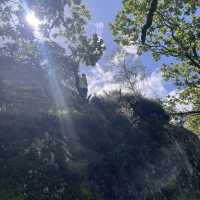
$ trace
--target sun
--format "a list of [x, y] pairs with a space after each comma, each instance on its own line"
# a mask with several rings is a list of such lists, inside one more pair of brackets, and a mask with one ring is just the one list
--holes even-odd
[[31, 11], [27, 14], [26, 19], [26, 21], [35, 29], [37, 30], [38, 29], [40, 24], [41, 24], [40, 20], [38, 19], [33, 11]]

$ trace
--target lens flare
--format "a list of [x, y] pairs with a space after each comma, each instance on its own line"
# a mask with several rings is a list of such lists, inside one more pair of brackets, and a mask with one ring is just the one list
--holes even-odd
[[27, 14], [26, 18], [27, 22], [35, 29], [37, 30], [38, 29], [40, 24], [41, 24], [40, 20], [38, 19], [33, 11], [31, 11]]

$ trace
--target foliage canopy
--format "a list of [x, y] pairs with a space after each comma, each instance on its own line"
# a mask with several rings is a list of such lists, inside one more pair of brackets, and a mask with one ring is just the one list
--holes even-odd
[[173, 97], [172, 102], [189, 104], [189, 103], [193, 105], [193, 111], [200, 111], [200, 54], [199, 56], [200, 48], [200, 43], [199, 39], [200, 33], [200, 17], [199, 13], [200, 5], [200, 1], [192, 0], [189, 1], [185, 0], [181, 1], [161, 0], [157, 1], [157, 7], [153, 14], [153, 18], [151, 26], [147, 30], [145, 42], [141, 40], [142, 29], [149, 16], [146, 14], [150, 12], [150, 6], [153, 1], [151, 0], [134, 1], [130, 0], [124, 0], [122, 10], [118, 13], [114, 22], [111, 27], [116, 41], [123, 45], [137, 45], [139, 54], [149, 51], [151, 51], [155, 60], [159, 60], [163, 56], [172, 57], [172, 63], [163, 65], [163, 75], [167, 80], [171, 79], [177, 86], [181, 96], [178, 98]]
[[[0, 26], [0, 37], [2, 45], [0, 49], [0, 55], [14, 58], [16, 61], [26, 63], [33, 66], [51, 68], [52, 65], [56, 72], [61, 73], [60, 79], [66, 79], [68, 74], [73, 75], [70, 78], [77, 80], [79, 69], [79, 64], [83, 63], [87, 65], [94, 66], [102, 55], [105, 48], [103, 41], [96, 33], [89, 38], [86, 33], [86, 29], [87, 23], [90, 18], [90, 13], [83, 4], [81, 0], [60, 0], [56, 1], [50, 0], [35, 0], [33, 1], [11, 0], [0, 2], [0, 17], [1, 21]], [[37, 29], [30, 25], [27, 21], [26, 16], [31, 12], [33, 12], [40, 22]]]

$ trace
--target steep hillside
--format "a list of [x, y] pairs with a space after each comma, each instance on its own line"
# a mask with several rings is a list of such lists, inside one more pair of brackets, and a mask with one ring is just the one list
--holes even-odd
[[197, 137], [184, 129], [173, 126], [168, 123], [168, 117], [157, 102], [138, 97], [125, 96], [120, 99], [93, 98], [89, 104], [67, 109], [61, 113], [45, 113], [34, 116], [22, 113], [0, 112], [0, 195], [3, 200], [19, 200], [62, 200], [66, 199], [111, 200], [144, 199], [148, 200], [159, 199], [196, 200], [200, 198], [199, 178], [200, 168], [200, 143]]

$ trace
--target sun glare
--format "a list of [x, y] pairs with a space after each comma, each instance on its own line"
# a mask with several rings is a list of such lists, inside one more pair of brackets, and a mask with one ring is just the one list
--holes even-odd
[[27, 21], [34, 29], [38, 29], [41, 22], [40, 21], [35, 15], [36, 14], [32, 11], [31, 11], [27, 14], [26, 19]]

